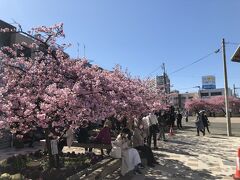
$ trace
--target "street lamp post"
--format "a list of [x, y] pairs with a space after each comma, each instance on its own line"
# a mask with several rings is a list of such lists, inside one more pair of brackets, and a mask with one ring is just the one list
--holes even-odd
[[192, 88], [198, 88], [198, 95], [201, 99], [201, 95], [200, 91], [201, 87], [199, 86], [195, 86]]
[[223, 55], [224, 74], [224, 83], [225, 89], [224, 93], [225, 97], [225, 110], [226, 114], [227, 130], [227, 136], [231, 136], [232, 135], [231, 130], [231, 121], [229, 112], [229, 108], [228, 93], [228, 87], [227, 72], [226, 58], [225, 47], [225, 41], [223, 37], [222, 41]]
[[233, 84], [233, 89], [234, 97], [237, 97], [236, 90], [239, 89], [240, 89], [240, 87], [235, 87], [235, 84]]

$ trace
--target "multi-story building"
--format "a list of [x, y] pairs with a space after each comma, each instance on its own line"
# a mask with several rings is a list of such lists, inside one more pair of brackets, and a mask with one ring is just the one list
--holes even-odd
[[[19, 56], [22, 52], [23, 53], [25, 57], [32, 57], [33, 55], [33, 54], [32, 50], [28, 47], [26, 47], [34, 42], [34, 41], [32, 38], [25, 35], [16, 31], [16, 27], [12, 26], [12, 25], [0, 20], [0, 29], [4, 29], [6, 28], [10, 30], [9, 32], [0, 32], [0, 48], [5, 46], [12, 47], [13, 49], [13, 45], [16, 44], [21, 44], [23, 48], [24, 49], [20, 50], [17, 51], [17, 52]], [[9, 147], [11, 144], [12, 139], [10, 138], [12, 137], [10, 131], [6, 129], [5, 130], [1, 130], [4, 136], [0, 137], [0, 149], [3, 148]], [[0, 80], [0, 86], [3, 86], [3, 83], [1, 79]], [[23, 46], [25, 45], [20, 43], [25, 42], [26, 44], [25, 46]], [[1, 66], [0, 69], [1, 70], [2, 70]]]
[[164, 75], [160, 76], [156, 76], [155, 81], [155, 83], [156, 87], [161, 88], [159, 89], [165, 90], [166, 93], [170, 93], [170, 80], [167, 74], [165, 72]]
[[[1, 20], [0, 21], [0, 29], [4, 29], [7, 28], [14, 31], [10, 32], [0, 32], [0, 48], [4, 46], [7, 46], [12, 47], [14, 43], [15, 44], [16, 44], [24, 42], [28, 45], [34, 42], [35, 41], [31, 38], [21, 33], [16, 32], [16, 27], [12, 26], [12, 25], [5, 22]], [[30, 48], [26, 46], [22, 45], [23, 49], [24, 50], [19, 50], [18, 54], [23, 53], [25, 57], [30, 57], [32, 56], [32, 52]]]
[[[199, 90], [199, 97], [202, 98], [209, 98], [215, 96], [223, 96], [224, 94], [224, 88], [216, 88], [216, 80], [215, 76], [211, 75], [206, 75], [208, 76], [202, 76], [202, 88], [203, 89]], [[232, 96], [232, 90], [230, 89], [228, 89], [228, 95], [231, 96]]]
[[186, 92], [187, 93], [179, 93], [179, 91], [172, 91], [170, 97], [170, 101], [172, 105], [176, 108], [180, 109], [184, 109], [185, 105], [185, 102], [188, 100], [192, 99], [199, 98], [199, 96], [198, 92], [194, 92], [190, 93]]
[[[215, 89], [205, 89], [199, 90], [199, 97], [205, 99], [205, 98], [209, 98], [215, 96], [223, 96], [224, 94], [224, 90], [225, 92], [224, 88], [217, 88]], [[232, 96], [232, 91], [229, 87], [228, 91], [228, 95], [231, 96]]]

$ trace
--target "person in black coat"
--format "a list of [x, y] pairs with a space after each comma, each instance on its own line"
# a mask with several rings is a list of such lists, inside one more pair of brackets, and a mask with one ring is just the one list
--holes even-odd
[[[90, 143], [89, 127], [88, 123], [89, 122], [85, 120], [81, 123], [83, 124], [76, 130], [75, 135], [76, 133], [76, 138], [79, 144], [80, 143]], [[85, 148], [85, 151], [87, 151], [88, 149], [89, 148]], [[90, 149], [89, 149], [90, 152], [92, 150]]]
[[178, 111], [177, 116], [177, 127], [178, 129], [182, 129], [182, 113], [181, 115], [180, 111]]
[[205, 131], [205, 127], [210, 135], [209, 125], [209, 121], [208, 118], [205, 111], [204, 113], [203, 111], [202, 115], [202, 119], [204, 127], [204, 131]]
[[170, 127], [172, 127], [172, 129], [175, 125], [175, 108], [172, 106], [171, 105], [169, 115]]
[[165, 134], [165, 128], [167, 124], [167, 116], [166, 112], [159, 112], [158, 120], [159, 128], [159, 133], [158, 140], [161, 140], [166, 141]]

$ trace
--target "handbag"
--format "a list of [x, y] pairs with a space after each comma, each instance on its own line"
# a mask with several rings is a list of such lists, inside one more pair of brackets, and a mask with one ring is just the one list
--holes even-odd
[[111, 148], [110, 156], [114, 158], [118, 158], [117, 159], [121, 158], [121, 148], [117, 146], [113, 146], [112, 150]]
[[211, 124], [209, 120], [207, 121], [208, 125], [209, 127], [210, 125]]

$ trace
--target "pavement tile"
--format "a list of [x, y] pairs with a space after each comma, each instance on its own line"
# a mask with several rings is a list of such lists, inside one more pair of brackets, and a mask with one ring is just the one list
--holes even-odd
[[[106, 178], [106, 180], [110, 179], [123, 180], [149, 180], [153, 179], [188, 180], [195, 180], [232, 179], [231, 175], [235, 173], [236, 165], [236, 160], [237, 150], [239, 146], [240, 138], [235, 137], [231, 137], [212, 135], [208, 135], [204, 137], [200, 136], [201, 137], [195, 137], [195, 129], [190, 129], [185, 131], [177, 132], [175, 136], [167, 137], [171, 140], [168, 142], [158, 142], [159, 146], [161, 149], [157, 151], [154, 151], [155, 155], [160, 163], [160, 165], [153, 168], [144, 168], [144, 174], [139, 176], [134, 176], [131, 172], [128, 176], [122, 177], [119, 176], [119, 171], [115, 172]], [[36, 151], [36, 149], [26, 149], [15, 151], [17, 150], [11, 149], [0, 150], [0, 160], [8, 156], [13, 154], [24, 153], [28, 153], [32, 151]], [[83, 153], [86, 151], [81, 148], [72, 148], [64, 147], [64, 152], [69, 152], [74, 151], [78, 153]], [[42, 146], [36, 146], [37, 149]], [[101, 151], [95, 151], [98, 153]]]

